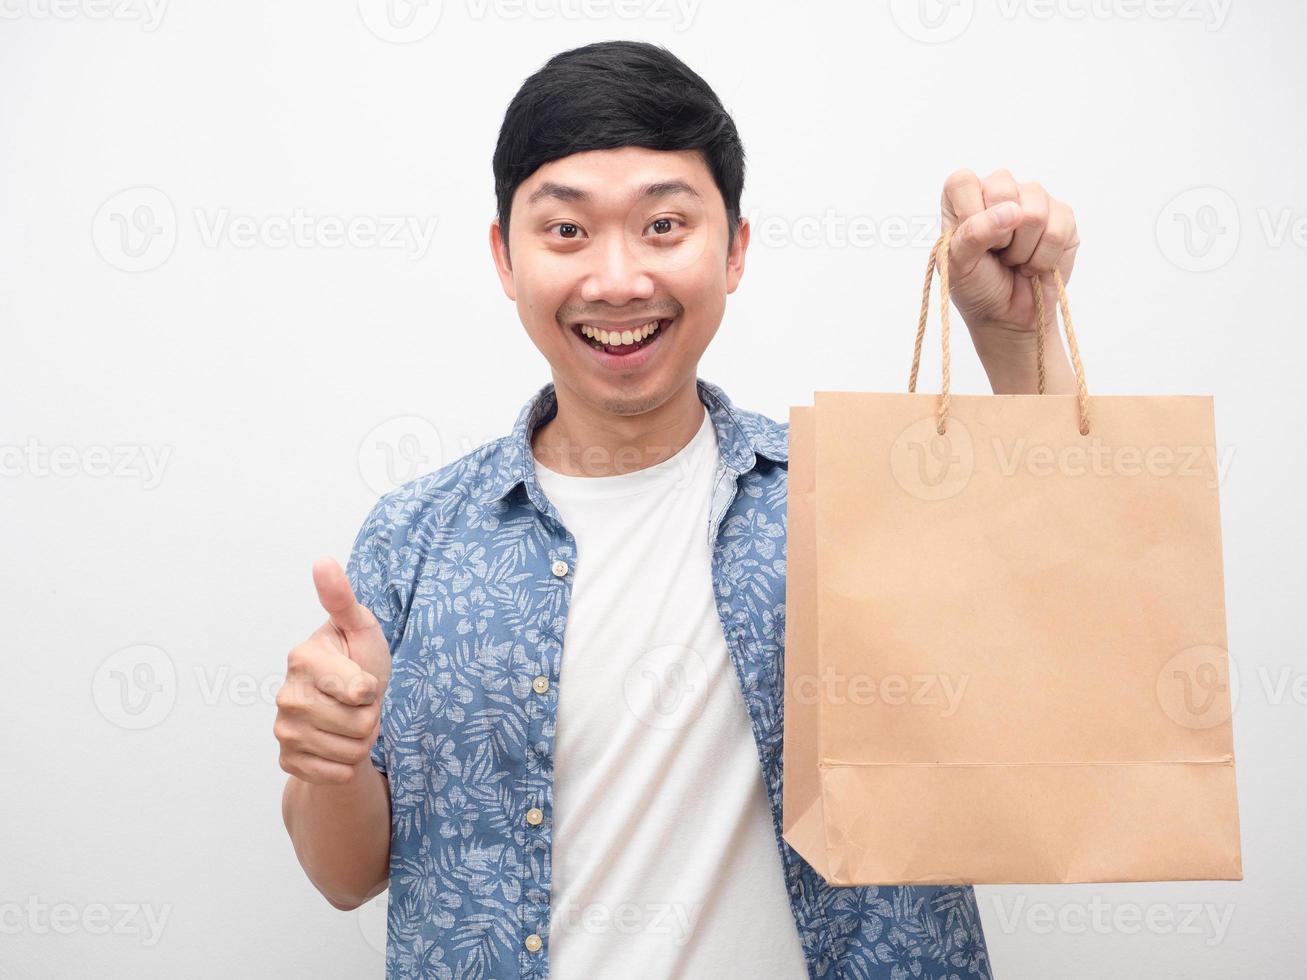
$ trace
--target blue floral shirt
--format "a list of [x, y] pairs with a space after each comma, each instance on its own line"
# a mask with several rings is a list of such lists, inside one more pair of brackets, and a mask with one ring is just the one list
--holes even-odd
[[[523, 406], [512, 432], [380, 497], [358, 534], [347, 568], [356, 593], [377, 617], [390, 643], [393, 664], [372, 761], [390, 780], [392, 825], [386, 965], [387, 980], [548, 978], [554, 741], [564, 634], [575, 568], [584, 557], [536, 480], [530, 434], [557, 412], [554, 386], [549, 382]], [[698, 378], [697, 389], [717, 432], [719, 455], [708, 531], [718, 611], [754, 735], [793, 916], [812, 980], [958, 980], [990, 977], [986, 946], [971, 886], [830, 886], [781, 836], [788, 425], [734, 406], [721, 388]]]

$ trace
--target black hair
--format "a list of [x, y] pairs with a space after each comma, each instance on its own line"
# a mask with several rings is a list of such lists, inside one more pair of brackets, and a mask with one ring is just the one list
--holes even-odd
[[744, 149], [733, 121], [708, 83], [664, 47], [646, 42], [619, 40], [594, 43], [561, 52], [524, 81], [505, 112], [493, 158], [497, 214], [506, 244], [512, 198], [516, 188], [542, 165], [570, 154], [592, 150], [637, 146], [660, 150], [699, 150], [723, 198], [728, 220], [728, 247], [733, 242], [739, 221], [745, 166]]

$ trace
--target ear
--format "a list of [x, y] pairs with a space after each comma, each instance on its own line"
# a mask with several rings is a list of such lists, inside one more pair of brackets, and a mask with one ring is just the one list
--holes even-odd
[[490, 244], [493, 260], [505, 294], [511, 300], [516, 301], [515, 285], [507, 241], [503, 235], [499, 221], [497, 217], [491, 221], [490, 230]]
[[735, 237], [727, 257], [727, 294], [733, 293], [737, 287], [743, 275], [745, 264], [745, 257], [750, 237], [750, 225], [748, 219], [741, 215]]

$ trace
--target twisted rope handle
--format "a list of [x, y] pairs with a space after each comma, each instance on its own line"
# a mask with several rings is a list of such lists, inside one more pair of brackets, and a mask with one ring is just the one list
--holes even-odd
[[[950, 395], [949, 294], [949, 273], [948, 252], [953, 230], [945, 229], [931, 249], [924, 281], [908, 390], [915, 393], [928, 312], [930, 289], [937, 268], [940, 280], [942, 367], [941, 392], [937, 407], [937, 434], [945, 434]], [[1080, 435], [1089, 434], [1088, 393], [1064, 284], [1059, 271], [1054, 269], [1053, 274], [1076, 380]], [[1038, 394], [1044, 394], [1046, 387], [1045, 348], [1046, 316], [1041, 277], [1035, 275], [1031, 280], [1037, 319], [1036, 342], [1037, 352]]]

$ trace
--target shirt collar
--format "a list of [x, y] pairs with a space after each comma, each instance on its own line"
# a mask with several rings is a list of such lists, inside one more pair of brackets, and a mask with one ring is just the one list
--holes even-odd
[[[716, 431], [719, 456], [724, 466], [738, 475], [755, 468], [759, 456], [781, 463], [788, 463], [788, 433], [777, 425], [764, 426], [762, 416], [736, 408], [721, 387], [697, 377], [696, 386], [700, 401], [705, 405]], [[479, 501], [485, 506], [504, 498], [520, 484], [525, 486], [531, 499], [544, 511], [551, 510], [537, 482], [531, 442], [533, 432], [556, 414], [557, 402], [554, 382], [547, 382], [522, 407], [511, 432], [502, 442], [497, 461], [483, 487]]]

